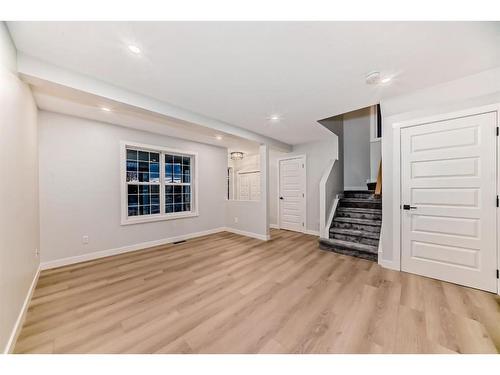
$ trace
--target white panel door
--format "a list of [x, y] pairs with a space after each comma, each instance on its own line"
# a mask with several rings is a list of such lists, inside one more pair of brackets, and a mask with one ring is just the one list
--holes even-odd
[[260, 172], [256, 171], [257, 172], [243, 172], [238, 174], [238, 193], [239, 191], [238, 199], [243, 200], [260, 201]]
[[401, 130], [402, 232], [402, 270], [413, 273], [493, 292], [497, 291], [496, 272], [497, 266], [496, 233], [496, 113], [492, 112], [409, 127]]
[[238, 196], [239, 200], [250, 200], [250, 180], [248, 175], [246, 174], [239, 174], [238, 177], [238, 190], [239, 194]]
[[255, 201], [259, 201], [260, 199], [260, 172], [254, 172], [249, 174], [250, 194], [250, 200]]
[[305, 157], [298, 157], [279, 161], [279, 191], [279, 228], [302, 232], [305, 231], [305, 185], [306, 181], [305, 170]]

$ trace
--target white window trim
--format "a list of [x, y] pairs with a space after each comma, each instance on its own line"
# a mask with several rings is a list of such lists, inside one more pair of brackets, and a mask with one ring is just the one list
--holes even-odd
[[[120, 141], [120, 175], [121, 197], [121, 225], [127, 225], [178, 219], [199, 216], [198, 185], [198, 152], [170, 148], [154, 145], [144, 144], [128, 141]], [[128, 210], [126, 174], [126, 151], [127, 147], [136, 148], [154, 152], [179, 154], [191, 156], [193, 161], [191, 175], [191, 205], [192, 212], [170, 213], [164, 213], [142, 216], [133, 217], [129, 218], [127, 214]], [[160, 157], [160, 203], [161, 211], [164, 211], [165, 202], [164, 191], [161, 187], [165, 185], [164, 180], [164, 158]]]

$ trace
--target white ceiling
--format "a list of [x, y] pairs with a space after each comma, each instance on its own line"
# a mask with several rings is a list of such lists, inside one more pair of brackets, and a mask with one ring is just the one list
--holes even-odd
[[[296, 144], [321, 138], [325, 134], [318, 120], [376, 103], [383, 99], [500, 66], [500, 23], [447, 22], [150, 22], [9, 22], [8, 26], [17, 48], [24, 53], [59, 66], [172, 104], [291, 144]], [[383, 87], [365, 85], [364, 75], [374, 69], [395, 77], [393, 84]], [[126, 49], [128, 44], [137, 44], [143, 51], [142, 56], [135, 56]], [[275, 112], [284, 118], [278, 123], [271, 123], [265, 119]]]
[[[256, 154], [259, 149], [259, 143], [219, 131], [215, 131], [209, 128], [180, 121], [175, 121], [159, 114], [137, 108], [133, 106], [105, 99], [101, 97], [84, 92], [62, 86], [49, 82], [23, 77], [32, 87], [33, 94], [38, 106], [42, 110], [55, 112], [122, 126], [135, 129], [204, 143], [226, 148], [230, 151], [240, 151], [246, 154]], [[110, 112], [101, 111], [101, 107], [113, 108]]]

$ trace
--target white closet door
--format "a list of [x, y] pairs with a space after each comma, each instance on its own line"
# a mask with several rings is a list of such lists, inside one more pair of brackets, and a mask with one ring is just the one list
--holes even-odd
[[409, 127], [401, 130], [402, 228], [402, 270], [434, 278], [493, 292], [497, 291], [496, 270], [497, 266], [496, 233], [496, 113], [492, 112]]
[[239, 174], [238, 177], [238, 184], [239, 200], [250, 200], [250, 182], [249, 178], [247, 174]]
[[252, 200], [256, 201], [260, 200], [260, 172], [257, 172], [249, 174], [250, 188], [250, 200]]

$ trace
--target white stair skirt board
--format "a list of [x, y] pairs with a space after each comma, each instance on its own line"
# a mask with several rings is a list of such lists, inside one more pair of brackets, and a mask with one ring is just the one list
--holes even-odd
[[41, 267], [39, 266], [35, 274], [29, 289], [22, 306], [8, 342], [5, 348], [3, 353], [6, 354], [13, 353], [14, 348], [18, 337], [21, 331], [26, 315], [33, 293], [36, 287], [39, 276], [40, 275]]
[[339, 196], [338, 193], [333, 203], [329, 216], [325, 225], [323, 229], [323, 234], [320, 236], [323, 238], [329, 238], [329, 231], [338, 206], [339, 200]]
[[130, 245], [122, 247], [93, 252], [77, 256], [54, 260], [41, 263], [40, 268], [42, 270], [50, 269], [83, 262], [106, 257], [139, 250], [185, 240], [226, 231], [237, 234], [262, 240], [269, 240], [271, 236], [267, 236], [255, 233], [238, 230], [226, 227], [213, 228], [214, 229], [167, 238]]

